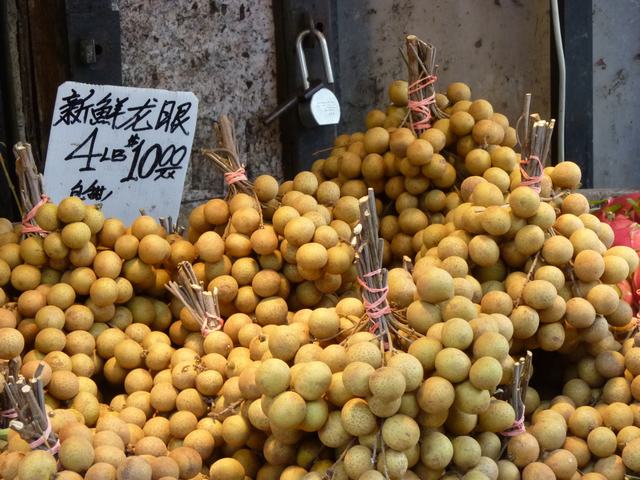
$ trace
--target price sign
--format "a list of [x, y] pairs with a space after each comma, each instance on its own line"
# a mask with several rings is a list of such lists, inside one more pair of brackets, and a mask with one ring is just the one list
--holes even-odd
[[153, 217], [170, 216], [177, 218], [196, 125], [198, 100], [192, 92], [174, 92], [165, 90], [93, 85], [71, 82], [66, 82], [59, 87], [55, 104], [44, 175], [45, 192], [55, 203], [72, 194], [92, 203], [102, 203], [105, 216], [116, 216], [127, 224], [134, 220], [141, 209]]

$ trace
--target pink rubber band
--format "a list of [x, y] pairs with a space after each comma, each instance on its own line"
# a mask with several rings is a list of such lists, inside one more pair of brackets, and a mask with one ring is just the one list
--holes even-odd
[[59, 450], [60, 446], [60, 443], [59, 438], [54, 445], [50, 448], [48, 450], [49, 453], [53, 455], [57, 454]]
[[18, 414], [16, 410], [12, 408], [13, 409], [9, 409], [2, 411], [0, 411], [0, 417], [12, 419], [18, 417]]
[[382, 268], [375, 270], [364, 274], [363, 277], [365, 278], [369, 278], [379, 274], [382, 272]]
[[[523, 180], [521, 180], [521, 185], [528, 186], [535, 190], [535, 191], [539, 193], [541, 189], [539, 185], [543, 177], [543, 172], [544, 168], [538, 156], [532, 155], [527, 159], [522, 160], [520, 169]], [[540, 175], [536, 176], [530, 176], [522, 166], [523, 165], [528, 165], [531, 161], [535, 161], [539, 167]]]
[[224, 323], [223, 319], [213, 314], [205, 313], [206, 321], [201, 328], [201, 333], [203, 337], [205, 337], [212, 332], [217, 331], [221, 329]]
[[501, 435], [511, 437], [519, 435], [526, 432], [524, 424], [524, 411], [520, 418], [515, 421], [514, 422], [511, 427], [501, 433]]
[[35, 216], [39, 208], [45, 204], [49, 201], [49, 197], [45, 194], [41, 194], [41, 199], [25, 216], [22, 220], [22, 233], [50, 233], [36, 225], [32, 225], [30, 222]]
[[[367, 314], [370, 319], [373, 320], [373, 324], [368, 331], [374, 333], [380, 328], [379, 319], [385, 315], [392, 313], [392, 311], [387, 300], [387, 295], [389, 290], [388, 286], [380, 288], [374, 288], [369, 286], [359, 277], [356, 278], [362, 288], [368, 292], [374, 294], [380, 294], [376, 301], [370, 302], [365, 298], [363, 300], [364, 307]], [[381, 269], [375, 271], [366, 273], [363, 276], [368, 278], [380, 273]]]
[[[430, 96], [421, 100], [413, 100], [409, 99], [408, 104], [408, 108], [413, 112], [421, 115], [423, 117], [418, 121], [412, 124], [415, 130], [422, 131], [431, 127], [432, 112], [430, 106], [435, 103], [436, 99], [435, 93]], [[409, 96], [417, 92], [430, 85], [434, 84], [437, 80], [437, 76], [431, 75], [418, 80], [409, 86], [408, 91]]]
[[387, 302], [386, 293], [388, 292], [388, 288], [384, 293], [379, 299], [374, 302], [369, 303], [369, 302], [365, 300], [364, 303], [365, 310], [367, 311], [369, 317], [375, 320], [377, 320], [383, 316], [391, 313], [391, 309]]
[[248, 180], [245, 169], [244, 167], [239, 167], [236, 171], [232, 172], [228, 172], [224, 174], [224, 178], [227, 185], [231, 185], [235, 183], [240, 181], [244, 181]]
[[51, 433], [52, 429], [51, 423], [49, 418], [47, 415], [47, 427], [46, 429], [39, 438], [28, 444], [33, 449], [35, 449], [40, 446], [43, 445], [48, 438]]

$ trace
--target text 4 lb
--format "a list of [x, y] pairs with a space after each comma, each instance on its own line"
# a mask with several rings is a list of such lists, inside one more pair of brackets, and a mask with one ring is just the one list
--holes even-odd
[[149, 145], [136, 134], [130, 136], [126, 145], [120, 148], [112, 147], [96, 148], [96, 141], [98, 134], [97, 126], [74, 150], [65, 157], [65, 161], [80, 160], [85, 164], [77, 171], [96, 171], [96, 163], [109, 162], [130, 162], [129, 169], [127, 175], [121, 178], [120, 182], [136, 181], [149, 178], [155, 181], [164, 178], [174, 178], [176, 171], [183, 168], [182, 164], [187, 154], [187, 147], [171, 145], [164, 147], [157, 143]]

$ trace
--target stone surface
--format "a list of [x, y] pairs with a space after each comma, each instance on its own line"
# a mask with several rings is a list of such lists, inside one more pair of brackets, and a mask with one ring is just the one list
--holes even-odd
[[520, 114], [523, 96], [527, 91], [533, 94], [532, 109], [549, 119], [550, 95], [549, 49], [550, 31], [549, 3], [543, 0], [522, 1], [506, 0], [453, 2], [445, 0], [420, 1], [414, 0], [368, 0], [355, 2], [338, 1], [338, 17], [351, 20], [341, 23], [339, 51], [344, 127], [348, 132], [362, 129], [365, 112], [375, 106], [384, 106], [388, 101], [386, 87], [395, 79], [406, 79], [406, 68], [397, 50], [404, 47], [404, 36], [414, 34], [423, 40], [433, 43], [438, 48], [436, 61], [439, 65], [439, 88], [444, 89], [449, 82], [464, 81], [471, 86], [473, 97], [490, 100], [497, 111], [506, 114], [513, 124]]
[[593, 0], [593, 70], [594, 187], [607, 187], [640, 188], [640, 170], [637, 157], [640, 150], [640, 122], [637, 117], [640, 110], [640, 48], [638, 33], [640, 29], [640, 2], [636, 0], [620, 0], [613, 2], [602, 0]]
[[[482, 2], [452, 2], [444, 0], [362, 0], [357, 2], [337, 0], [339, 50], [334, 62], [339, 62], [342, 112], [341, 132], [362, 130], [364, 116], [369, 109], [383, 106], [388, 102], [386, 88], [393, 79], [406, 77], [406, 68], [398, 52], [406, 34], [412, 33], [438, 46], [439, 84], [441, 89], [453, 81], [464, 81], [470, 84], [475, 97], [486, 98], [513, 123], [518, 117], [524, 92], [533, 92], [533, 109], [548, 119], [550, 108], [550, 14], [547, 0], [497, 0]], [[275, 48], [272, 6], [269, 0], [176, 0], [161, 2], [142, 0], [120, 0], [124, 81], [127, 85], [192, 90], [200, 99], [199, 124], [194, 149], [215, 145], [211, 122], [222, 113], [231, 114], [235, 120], [239, 145], [251, 176], [266, 173], [282, 176], [277, 121], [271, 127], [263, 127], [259, 119], [276, 105]], [[634, 167], [636, 154], [640, 147], [636, 115], [639, 110], [640, 53], [622, 43], [636, 36], [640, 15], [637, 0], [622, 0], [614, 3], [594, 0], [594, 175], [596, 187], [634, 187], [640, 184], [640, 169]], [[185, 213], [196, 204], [223, 192], [222, 177], [200, 155], [193, 155], [183, 200]]]
[[[194, 142], [194, 153], [199, 148], [216, 146], [211, 122], [222, 114], [229, 114], [235, 122], [238, 146], [251, 177], [266, 173], [281, 176], [280, 154], [281, 148], [276, 124], [264, 128], [259, 119], [276, 105], [275, 62], [275, 44], [271, 2], [267, 0], [241, 1], [193, 0], [151, 1], [145, 0], [120, 0], [122, 39], [123, 80], [125, 85], [193, 91], [199, 99], [198, 126]], [[183, 196], [183, 214], [199, 203], [223, 193], [223, 178], [206, 159], [193, 153]]]

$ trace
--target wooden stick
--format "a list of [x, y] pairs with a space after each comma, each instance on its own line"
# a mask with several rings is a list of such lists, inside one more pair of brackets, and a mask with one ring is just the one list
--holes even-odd
[[[430, 118], [435, 120], [449, 117], [437, 105], [435, 99], [436, 93], [434, 84], [437, 67], [435, 61], [436, 50], [434, 46], [421, 40], [414, 35], [407, 35], [406, 40], [406, 60], [408, 71], [409, 102], [408, 117], [411, 128], [415, 134], [429, 128]], [[423, 108], [417, 107], [414, 111], [410, 103], [426, 103], [426, 99], [431, 99], [430, 104], [421, 106], [427, 108], [426, 116]], [[423, 80], [425, 85], [420, 85]], [[432, 81], [428, 81], [431, 77]]]
[[6, 165], [4, 157], [0, 153], [0, 163], [2, 166], [3, 172], [9, 188], [11, 192], [15, 202], [17, 206], [21, 217], [23, 217], [25, 214], [22, 204], [19, 198], [15, 188], [14, 182], [13, 182]]
[[178, 267], [178, 277], [177, 281], [169, 281], [164, 287], [178, 298], [193, 317], [197, 320], [201, 327], [202, 334], [206, 335], [211, 331], [219, 330], [222, 326], [223, 322], [220, 313], [217, 297], [217, 289], [212, 292], [204, 291], [204, 286], [199, 282], [191, 264], [188, 262], [181, 262]]
[[42, 179], [42, 175], [38, 172], [33, 155], [31, 144], [20, 142], [14, 146], [14, 153], [16, 157], [16, 172], [18, 176], [20, 197], [21, 197], [24, 213], [28, 212], [39, 202], [43, 192]]
[[220, 117], [216, 125], [219, 137], [220, 146], [229, 151], [237, 158], [239, 158], [236, 141], [235, 130], [231, 118], [223, 114]]

